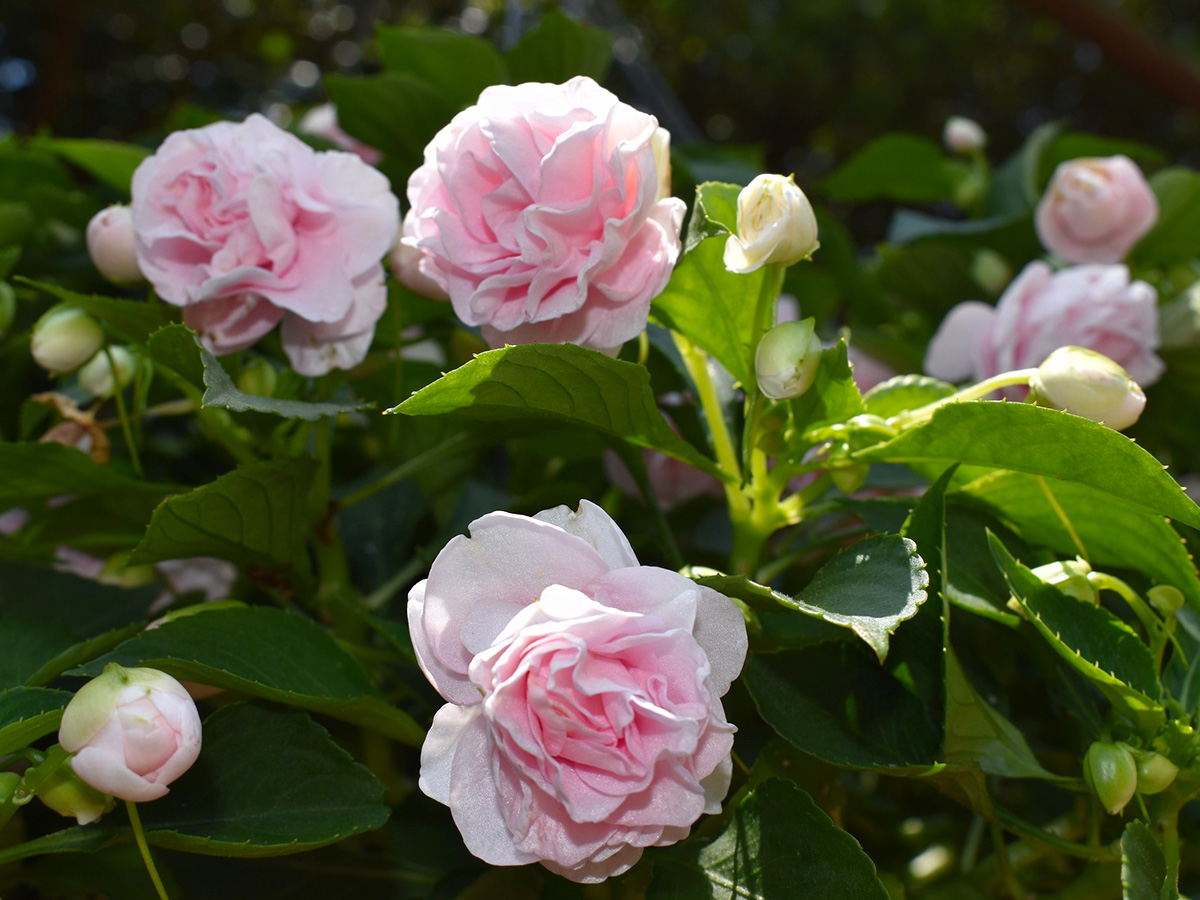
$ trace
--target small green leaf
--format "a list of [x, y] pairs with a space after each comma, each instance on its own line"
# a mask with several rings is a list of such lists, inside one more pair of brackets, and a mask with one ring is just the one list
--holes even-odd
[[1181, 263], [1200, 255], [1200, 173], [1181, 167], [1172, 167], [1159, 172], [1149, 181], [1158, 199], [1160, 211], [1155, 227], [1136, 245], [1131, 255], [1131, 262], [1138, 267], [1153, 267]]
[[62, 711], [73, 695], [67, 691], [22, 686], [0, 691], [0, 758], [24, 747], [57, 729], [61, 718]]
[[33, 145], [53, 152], [92, 175], [99, 181], [125, 194], [129, 194], [133, 173], [140, 163], [150, 154], [149, 150], [136, 145], [104, 140], [74, 139], [53, 139], [43, 138], [34, 140]]
[[711, 237], [726, 237], [737, 232], [737, 199], [742, 187], [736, 184], [713, 182], [705, 182], [696, 187], [696, 197], [688, 227], [685, 243], [685, 253], [690, 252], [705, 239]]
[[109, 661], [125, 666], [152, 666], [182, 679], [238, 691], [328, 715], [376, 729], [410, 745], [419, 745], [425, 736], [421, 728], [405, 713], [387, 703], [355, 660], [334, 641], [330, 634], [307, 618], [264, 607], [236, 607], [177, 617], [120, 645], [114, 651], [77, 670], [72, 674], [96, 676]]
[[794, 420], [798, 425], [800, 442], [792, 456], [798, 457], [813, 444], [815, 432], [830, 425], [839, 424], [866, 411], [862, 396], [853, 378], [848, 356], [848, 348], [844, 339], [840, 339], [834, 347], [823, 350], [817, 374], [812, 385], [803, 395], [790, 401]]
[[[1123, 891], [1123, 900], [1163, 900], [1167, 890], [1167, 870], [1164, 854], [1146, 824], [1138, 820], [1132, 820], [1126, 826], [1121, 839], [1121, 880]], [[1170, 890], [1170, 896], [1174, 897], [1178, 890]]]
[[897, 376], [876, 385], [863, 396], [866, 412], [886, 419], [903, 411], [917, 408], [936, 401], [955, 393], [956, 389], [954, 385], [931, 377], [915, 374]]
[[1027, 404], [997, 402], [951, 404], [937, 411], [928, 423], [912, 429], [887, 442], [855, 453], [854, 458], [867, 462], [942, 463], [963, 463], [1008, 469], [1086, 485], [1135, 508], [1155, 514], [1168, 516], [1195, 527], [1200, 527], [1200, 510], [1154, 457], [1118, 432], [1080, 417]]
[[203, 378], [206, 389], [201, 402], [204, 407], [219, 407], [238, 412], [252, 411], [272, 414], [287, 418], [311, 421], [324, 417], [331, 417], [354, 411], [372, 408], [374, 403], [307, 402], [248, 394], [237, 387], [216, 358], [201, 346], [200, 356], [203, 366]]
[[720, 478], [716, 465], [673, 432], [657, 408], [646, 369], [575, 345], [532, 344], [507, 347], [478, 354], [473, 360], [437, 380], [387, 412], [411, 415], [454, 415], [460, 418], [489, 421], [522, 418], [586, 426], [641, 447], [657, 450]]
[[731, 273], [725, 269], [723, 258], [724, 238], [710, 237], [703, 240], [682, 258], [676, 267], [666, 288], [652, 303], [652, 317], [661, 324], [679, 333], [714, 357], [744, 386], [753, 386], [753, 359], [755, 348], [751, 346], [756, 305], [767, 274], [766, 267], [746, 275]]
[[950, 163], [937, 143], [925, 138], [903, 134], [891, 134], [875, 140], [859, 151], [821, 183], [821, 187], [831, 199], [847, 202], [887, 199], [902, 202], [929, 202], [951, 198], [954, 185]]
[[508, 72], [504, 60], [490, 42], [479, 37], [437, 28], [380, 26], [376, 33], [385, 69], [410, 75], [422, 80], [460, 108], [475, 103], [481, 91], [488, 86], [508, 82]]
[[514, 83], [537, 82], [562, 83], [577, 75], [589, 76], [598, 82], [604, 81], [611, 63], [612, 53], [612, 37], [604, 30], [583, 24], [555, 7], [544, 14], [538, 26], [525, 34], [507, 55], [507, 61]]
[[81, 308], [101, 323], [109, 334], [119, 340], [143, 345], [151, 334], [171, 322], [174, 314], [168, 305], [156, 302], [121, 299], [96, 295], [85, 295], [53, 285], [18, 276], [13, 280], [48, 293], [68, 305]]
[[289, 568], [301, 574], [309, 569], [304, 545], [308, 532], [307, 501], [318, 464], [308, 458], [249, 463], [223, 475], [208, 484], [168, 498], [155, 511], [145, 535], [133, 552], [129, 563], [135, 564], [198, 556], [214, 556], [245, 565]]
[[887, 900], [888, 894], [878, 879], [873, 862], [851, 835], [837, 827], [806, 792], [787, 780], [768, 779], [742, 800], [724, 831], [706, 844], [694, 839], [655, 855], [654, 879], [645, 893], [647, 900], [779, 900], [803, 896], [804, 900]]
[[166, 326], [151, 334], [147, 343], [147, 354], [156, 366], [160, 368], [165, 367], [196, 389], [204, 389], [204, 369], [200, 354], [202, 350], [198, 343], [194, 332], [181, 322]]

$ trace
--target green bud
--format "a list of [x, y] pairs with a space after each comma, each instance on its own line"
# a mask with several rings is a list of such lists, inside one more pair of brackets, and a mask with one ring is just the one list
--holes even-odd
[[1084, 759], [1084, 771], [1085, 777], [1103, 806], [1112, 815], [1118, 815], [1133, 797], [1138, 787], [1138, 767], [1128, 747], [1121, 743], [1097, 742], [1090, 746]]
[[759, 342], [755, 356], [755, 367], [758, 386], [763, 395], [774, 400], [792, 399], [804, 395], [815, 379], [822, 352], [820, 341], [815, 332], [815, 319], [807, 319], [782, 323], [770, 329]]
[[1138, 792], [1147, 795], [1156, 794], [1166, 789], [1175, 781], [1179, 768], [1166, 757], [1156, 752], [1150, 752], [1141, 756], [1138, 765]]
[[80, 385], [94, 397], [108, 399], [118, 390], [123, 390], [132, 380], [136, 372], [137, 359], [128, 348], [119, 345], [100, 350], [85, 364], [80, 368], [77, 376]]
[[1031, 572], [1042, 581], [1055, 586], [1064, 593], [1077, 599], [1084, 600], [1094, 605], [1099, 604], [1099, 594], [1087, 579], [1092, 567], [1082, 559], [1055, 562], [1034, 568]]
[[269, 397], [273, 396], [277, 385], [277, 374], [275, 369], [267, 359], [259, 357], [252, 357], [245, 364], [237, 379], [237, 387], [245, 393], [258, 396]]
[[1159, 613], [1166, 617], [1172, 616], [1183, 606], [1185, 601], [1184, 596], [1180, 590], [1170, 585], [1160, 585], [1150, 588], [1147, 592], [1147, 596], [1151, 603]]
[[869, 472], [869, 466], [862, 464], [853, 465], [831, 468], [829, 472], [832, 482], [845, 494], [852, 494], [861, 488]]
[[35, 323], [31, 338], [31, 353], [37, 364], [52, 374], [64, 374], [75, 370], [94, 356], [104, 343], [104, 334], [99, 324], [80, 308], [59, 306], [50, 310]]
[[85, 783], [74, 774], [68, 760], [39, 782], [34, 792], [44, 804], [61, 815], [75, 818], [79, 825], [86, 825], [96, 820], [115, 806], [115, 798], [101, 792]]

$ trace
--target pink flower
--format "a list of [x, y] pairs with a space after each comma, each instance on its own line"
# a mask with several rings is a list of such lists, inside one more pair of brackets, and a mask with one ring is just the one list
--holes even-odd
[[100, 675], [82, 687], [64, 709], [58, 740], [72, 756], [71, 767], [83, 781], [102, 792], [122, 799], [140, 802], [156, 799], [168, 793], [167, 785], [188, 770], [199, 755], [201, 744], [201, 724], [194, 702], [179, 682], [162, 672], [149, 668], [125, 669], [111, 662]]
[[427, 795], [449, 806], [470, 852], [496, 866], [538, 862], [576, 882], [596, 882], [629, 869], [647, 847], [678, 842], [702, 813], [717, 813], [730, 783], [732, 731], [719, 700], [740, 671], [748, 644], [740, 611], [724, 596], [668, 570], [639, 565], [623, 533], [600, 508], [584, 500], [575, 514], [562, 506], [530, 517], [494, 512], [471, 523], [470, 537], [456, 536], [435, 559], [428, 579], [412, 588], [408, 608], [410, 631], [422, 670], [448, 703], [436, 714], [422, 751], [420, 786]]
[[1046, 263], [1033, 262], [1009, 285], [995, 308], [973, 300], [955, 306], [947, 315], [929, 345], [924, 365], [926, 373], [948, 381], [981, 380], [1006, 371], [1035, 367], [1059, 347], [1073, 345], [1096, 351], [1119, 363], [1141, 385], [1150, 385], [1160, 377], [1165, 365], [1155, 353], [1159, 343], [1156, 291], [1143, 281], [1130, 282], [1128, 269], [1122, 265], [1088, 265], [1071, 267], [1055, 273]]
[[223, 122], [170, 135], [156, 153], [140, 164], [133, 177], [132, 204], [139, 268], [165, 301], [184, 308], [184, 319], [213, 353], [227, 353], [249, 347], [282, 320], [282, 342], [293, 367], [304, 375], [321, 375], [333, 368], [350, 368], [363, 360], [387, 301], [381, 260], [395, 242], [399, 226], [398, 204], [384, 176], [352, 154], [334, 151], [319, 153], [257, 114], [238, 124]]
[[374, 165], [382, 159], [382, 153], [377, 149], [359, 141], [344, 131], [339, 125], [336, 106], [332, 103], [326, 103], [309, 109], [298, 123], [297, 130], [302, 133], [325, 139], [341, 149], [354, 153], [370, 165]]
[[485, 88], [476, 105], [459, 113], [426, 147], [424, 164], [411, 175], [405, 243], [424, 251], [420, 269], [448, 293], [458, 317], [468, 325], [481, 326], [489, 343], [571, 342], [603, 350], [615, 348], [644, 330], [651, 300], [664, 289], [680, 251], [679, 231], [686, 206], [678, 199], [660, 196], [660, 177], [667, 163], [665, 132], [656, 138], [657, 120], [624, 104], [589, 78], [577, 77], [562, 85], [533, 83]]
[[1090, 158], [1071, 160], [1059, 165], [1037, 209], [1036, 228], [1040, 239], [1046, 248], [1071, 263], [1116, 263], [1122, 261], [1133, 247], [1155, 224], [1159, 213], [1157, 200], [1137, 165], [1122, 154], [1107, 158]]

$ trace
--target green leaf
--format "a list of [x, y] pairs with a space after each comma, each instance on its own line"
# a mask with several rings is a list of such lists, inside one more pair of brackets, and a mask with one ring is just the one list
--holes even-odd
[[943, 758], [949, 765], [976, 764], [986, 773], [1013, 778], [1053, 779], [1057, 777], [1043, 768], [1034, 756], [1023, 735], [1010, 720], [989, 705], [972, 686], [952, 651], [946, 650], [946, 722]]
[[489, 421], [515, 419], [530, 419], [586, 426], [641, 447], [657, 450], [720, 478], [717, 466], [673, 432], [657, 408], [646, 368], [614, 359], [601, 353], [572, 345], [529, 344], [488, 351], [419, 391], [388, 412], [410, 415], [454, 415], [460, 418]]
[[1154, 457], [1118, 432], [1080, 417], [1027, 404], [997, 402], [951, 404], [937, 411], [928, 423], [905, 432], [897, 438], [853, 454], [860, 461], [964, 463], [1009, 469], [1086, 485], [1139, 510], [1170, 517], [1194, 527], [1200, 527], [1200, 510]]
[[1027, 211], [979, 219], [957, 220], [909, 209], [898, 209], [890, 221], [886, 237], [887, 243], [900, 246], [924, 242], [940, 244], [959, 250], [993, 250], [1015, 266], [1022, 265], [1030, 259], [1041, 255], [1043, 251], [1035, 230], [1032, 213]]
[[556, 8], [545, 13], [537, 27], [526, 33], [507, 55], [508, 68], [516, 84], [530, 81], [562, 83], [577, 75], [588, 75], [598, 82], [603, 82], [610, 67], [612, 55], [612, 37], [604, 30], [583, 24]]
[[464, 107], [475, 103], [481, 91], [488, 86], [508, 82], [507, 66], [497, 50], [487, 41], [479, 37], [438, 28], [380, 26], [376, 33], [385, 69], [412, 75], [423, 81], [456, 105]]
[[200, 356], [203, 366], [203, 378], [206, 389], [201, 402], [204, 407], [219, 407], [238, 412], [251, 411], [274, 414], [286, 418], [311, 421], [324, 417], [334, 417], [348, 412], [373, 408], [374, 403], [307, 402], [248, 394], [237, 387], [216, 358], [204, 349], [197, 338], [194, 342], [201, 346]]
[[901, 202], [929, 202], [951, 198], [953, 194], [954, 183], [949, 162], [939, 145], [929, 139], [905, 134], [891, 134], [875, 140], [859, 151], [821, 183], [821, 187], [831, 199], [846, 202], [857, 202], [886, 199]]
[[753, 386], [753, 357], [755, 349], [751, 344], [756, 306], [767, 272], [765, 267], [746, 275], [731, 273], [725, 269], [723, 258], [724, 239], [712, 236], [702, 241], [679, 261], [665, 290], [652, 303], [652, 317], [666, 327], [678, 332], [714, 357], [743, 385]]
[[742, 187], [732, 183], [706, 182], [697, 186], [695, 202], [688, 225], [685, 243], [685, 253], [690, 252], [705, 239], [711, 237], [726, 237], [737, 232], [737, 199]]
[[40, 502], [51, 497], [69, 494], [84, 497], [127, 494], [162, 495], [176, 489], [173, 485], [144, 481], [124, 475], [112, 468], [99, 466], [85, 452], [56, 443], [0, 443], [0, 470], [6, 474], [0, 481], [0, 509]]
[[195, 333], [180, 322], [163, 327], [150, 336], [147, 345], [147, 354], [157, 367], [165, 367], [196, 389], [204, 388], [204, 368], [200, 354], [202, 350], [196, 339]]
[[815, 379], [809, 389], [799, 397], [790, 401], [794, 420], [799, 427], [799, 444], [794, 445], [792, 456], [797, 459], [811, 446], [817, 431], [830, 425], [837, 425], [866, 411], [864, 400], [853, 378], [851, 366], [848, 359], [848, 348], [844, 339], [839, 339], [836, 346], [823, 350]]
[[61, 718], [62, 711], [73, 695], [67, 691], [22, 686], [0, 691], [0, 758], [24, 747], [57, 729]]
[[249, 463], [223, 475], [211, 483], [168, 498], [155, 511], [145, 535], [133, 552], [129, 563], [135, 564], [198, 556], [215, 556], [244, 565], [288, 568], [304, 574], [309, 568], [304, 546], [308, 531], [307, 501], [318, 464], [308, 458]]
[[954, 385], [931, 377], [917, 374], [897, 376], [876, 385], [863, 396], [866, 412], [884, 418], [888, 418], [906, 410], [914, 409], [936, 401], [955, 393], [956, 389]]
[[[218, 856], [255, 857], [283, 855], [320, 847], [385, 824], [389, 811], [383, 800], [384, 785], [332, 740], [326, 731], [303, 713], [269, 710], [249, 704], [236, 704], [219, 709], [204, 722], [203, 751], [193, 767], [173, 784], [165, 797], [140, 809], [149, 844], [169, 849]], [[43, 853], [92, 852], [114, 843], [133, 841], [129, 827], [109, 823], [115, 814], [98, 824], [68, 829], [0, 851], [0, 864]]]
[[1181, 167], [1172, 167], [1159, 172], [1149, 181], [1158, 199], [1160, 211], [1156, 224], [1136, 246], [1131, 255], [1131, 262], [1138, 267], [1153, 267], [1185, 262], [1200, 255], [1200, 173]]
[[81, 308], [101, 323], [109, 334], [119, 340], [143, 345], [151, 334], [171, 322], [173, 314], [170, 307], [163, 303], [120, 299], [96, 295], [85, 295], [53, 285], [18, 276], [13, 280], [48, 293], [68, 305]]
[[75, 643], [58, 652], [29, 676], [25, 683], [30, 686], [40, 687], [51, 683], [69, 669], [94, 658], [99, 654], [104, 653], [141, 631], [143, 627], [142, 621], [135, 621], [124, 626], [106, 631], [100, 634]]
[[132, 177], [137, 167], [151, 152], [140, 146], [105, 140], [73, 139], [54, 139], [42, 138], [34, 140], [33, 145], [50, 151], [85, 170], [99, 181], [127, 195], [130, 191]]
[[924, 241], [897, 247], [881, 246], [872, 275], [875, 282], [882, 291], [898, 297], [933, 321], [939, 320], [958, 302], [980, 298], [980, 288], [972, 272], [972, 252], [967, 248], [940, 241]]
[[693, 840], [655, 855], [654, 879], [645, 893], [647, 900], [695, 900], [700, 897], [715, 900], [779, 900], [801, 896], [806, 900], [887, 900], [888, 894], [878, 879], [873, 862], [850, 834], [838, 828], [805, 791], [788, 781], [770, 778], [742, 800], [725, 830], [708, 844]]
[[71, 673], [80, 675], [97, 676], [109, 661], [128, 667], [148, 665], [183, 679], [246, 693], [370, 727], [416, 747], [424, 738], [423, 730], [406, 714], [386, 702], [356, 661], [325, 630], [307, 618], [264, 607], [234, 607], [177, 617], [120, 645], [114, 651]]
[[[1132, 820], [1126, 826], [1121, 839], [1121, 880], [1123, 891], [1123, 900], [1162, 900], [1168, 890], [1166, 862], [1162, 851], [1147, 825], [1139, 820]], [[1170, 890], [1169, 896], [1176, 896], [1177, 890]]]
[[1105, 609], [1066, 595], [1053, 586], [1043, 582], [1011, 556], [1003, 544], [993, 537], [991, 541], [992, 551], [1011, 589], [1034, 626], [1065, 661], [1088, 678], [1109, 698], [1126, 707], [1140, 721], [1161, 723], [1162, 713], [1158, 700], [1162, 692], [1152, 654], [1130, 627]]
[[994, 175], [988, 197], [988, 214], [995, 216], [1015, 215], [1030, 212], [1039, 200], [1044, 183], [1040, 180], [1041, 160], [1048, 148], [1063, 131], [1062, 123], [1052, 121], [1044, 124], [1035, 129], [1017, 151], [997, 169]]
[[948, 600], [957, 607], [1012, 627], [1020, 626], [1021, 618], [1007, 608], [1011, 593], [991, 554], [988, 535], [990, 530], [1001, 536], [1007, 546], [1012, 547], [1020, 554], [1029, 551], [1026, 543], [981, 507], [959, 493], [950, 494], [946, 512], [947, 520], [945, 536], [946, 554], [953, 563], [943, 574], [943, 590]]
[[1200, 579], [1180, 536], [1164, 518], [1112, 503], [1107, 495], [1084, 485], [1013, 472], [998, 472], [964, 486], [962, 492], [986, 504], [1030, 543], [1049, 547], [1066, 559], [1081, 554], [1095, 567], [1115, 567], [1140, 571], [1158, 582], [1179, 588], [1192, 606], [1200, 610]]

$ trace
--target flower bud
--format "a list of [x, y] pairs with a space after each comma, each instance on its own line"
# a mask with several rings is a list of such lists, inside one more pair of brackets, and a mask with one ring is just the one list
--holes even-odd
[[34, 792], [46, 806], [63, 816], [75, 818], [79, 825], [86, 825], [98, 819], [115, 806], [115, 799], [85, 783], [72, 771], [69, 761], [65, 761], [38, 783]]
[[852, 494], [860, 489], [865, 482], [869, 471], [869, 466], [863, 464], [833, 467], [829, 471], [831, 479], [837, 488], [847, 495]]
[[822, 346], [815, 332], [815, 319], [809, 318], [804, 320], [781, 323], [765, 333], [756, 350], [755, 365], [758, 386], [763, 395], [773, 400], [792, 399], [805, 393], [815, 379], [821, 356]]
[[1123, 430], [1136, 422], [1147, 401], [1140, 387], [1119, 364], [1099, 353], [1080, 347], [1068, 346], [1059, 348], [1049, 355], [1030, 379], [1031, 396], [1036, 402], [1102, 423], [1116, 430]]
[[1055, 586], [1066, 595], [1097, 605], [1099, 601], [1099, 594], [1089, 581], [1088, 576], [1092, 570], [1089, 564], [1081, 559], [1049, 563], [1035, 568], [1031, 572], [1042, 581]]
[[87, 227], [86, 240], [89, 255], [100, 274], [110, 282], [118, 285], [135, 284], [144, 280], [137, 263], [135, 247], [136, 242], [130, 206], [116, 205], [101, 211], [92, 218]]
[[968, 155], [980, 151], [986, 146], [987, 136], [982, 127], [972, 119], [960, 116], [951, 116], [946, 120], [943, 131], [943, 141], [947, 149], [957, 154]]
[[788, 265], [810, 257], [819, 246], [817, 221], [811, 203], [790, 176], [764, 174], [758, 176], [738, 194], [737, 234], [728, 237], [724, 250], [724, 263], [727, 270], [741, 274], [752, 272], [767, 264]]
[[1157, 585], [1147, 591], [1147, 597], [1158, 612], [1165, 617], [1173, 616], [1184, 604], [1185, 600], [1184, 596], [1180, 590], [1170, 585]]
[[168, 793], [167, 785], [185, 772], [197, 760], [201, 744], [201, 723], [194, 703], [184, 687], [172, 677], [152, 668], [124, 668], [110, 662], [101, 675], [81, 687], [64, 710], [58, 738], [64, 749], [74, 754], [71, 767], [82, 780], [98, 790], [125, 800], [140, 802], [156, 799]]
[[1138, 762], [1138, 792], [1147, 795], [1156, 794], [1165, 790], [1175, 781], [1179, 768], [1168, 758], [1157, 752], [1149, 752], [1141, 756]]
[[77, 376], [80, 386], [97, 398], [109, 398], [119, 389], [123, 390], [133, 379], [137, 366], [137, 359], [128, 348], [121, 346], [111, 346], [106, 350], [102, 349], [80, 368]]
[[1097, 741], [1090, 746], [1084, 759], [1084, 774], [1104, 808], [1112, 815], [1118, 815], [1133, 797], [1138, 785], [1138, 769], [1132, 754], [1124, 744]]
[[277, 373], [273, 365], [263, 357], [253, 357], [247, 361], [237, 379], [237, 385], [239, 389], [248, 394], [265, 397], [273, 397], [277, 384]]
[[59, 306], [50, 310], [35, 323], [31, 338], [31, 352], [34, 359], [40, 366], [52, 374], [64, 374], [75, 370], [95, 355], [104, 342], [104, 334], [99, 324], [80, 308]]

